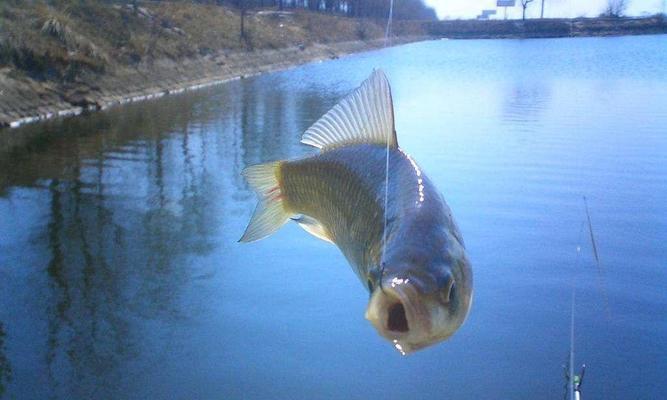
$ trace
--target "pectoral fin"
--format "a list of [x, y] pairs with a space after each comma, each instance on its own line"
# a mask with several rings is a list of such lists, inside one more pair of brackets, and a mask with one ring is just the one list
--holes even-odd
[[291, 218], [300, 225], [305, 231], [322, 240], [329, 242], [333, 244], [334, 243], [330, 236], [328, 231], [320, 222], [315, 219], [311, 217], [305, 216], [299, 216], [301, 217]]

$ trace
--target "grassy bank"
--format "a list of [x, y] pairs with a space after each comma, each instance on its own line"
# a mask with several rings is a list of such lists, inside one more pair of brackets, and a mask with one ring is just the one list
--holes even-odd
[[[240, 37], [240, 15], [238, 10], [220, 6], [182, 2], [144, 2], [136, 9], [128, 4], [108, 4], [100, 2], [67, 2], [65, 6], [55, 7], [40, 3], [17, 2], [15, 6], [7, 2], [0, 6], [0, 64], [13, 66], [34, 78], [72, 81], [88, 72], [111, 72], [120, 67], [142, 65], [164, 59], [177, 61], [229, 51], [248, 51], [310, 45], [316, 43], [336, 43], [346, 41], [376, 39], [381, 37], [384, 31], [384, 22], [340, 17], [301, 10], [278, 12], [269, 9], [246, 13], [244, 38]], [[398, 24], [397, 35], [408, 33], [407, 24]]]
[[[10, 1], [0, 3], [0, 126], [8, 126], [54, 115], [76, 113], [84, 109], [104, 108], [114, 103], [164, 94], [207, 83], [282, 68], [317, 59], [334, 58], [340, 55], [380, 46], [385, 21], [350, 18], [300, 10], [280, 12], [273, 9], [255, 10], [246, 13], [244, 36], [240, 35], [240, 12], [234, 8], [185, 2], [141, 2], [137, 9], [131, 5], [96, 2], [36, 2]], [[421, 22], [395, 22], [393, 33], [400, 37], [422, 37], [425, 33]]]

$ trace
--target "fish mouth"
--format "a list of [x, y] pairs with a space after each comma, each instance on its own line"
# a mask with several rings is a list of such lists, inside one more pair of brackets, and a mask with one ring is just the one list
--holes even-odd
[[404, 333], [409, 331], [409, 326], [406, 315], [405, 308], [401, 302], [397, 302], [389, 306], [387, 314], [388, 314], [387, 321], [387, 327], [388, 331]]
[[395, 278], [383, 284], [382, 288], [377, 288], [372, 295], [365, 316], [372, 324], [380, 335], [392, 341], [397, 350], [404, 355], [422, 347], [421, 342], [430, 335], [431, 326], [427, 311], [423, 304], [415, 287], [405, 280], [399, 280]]

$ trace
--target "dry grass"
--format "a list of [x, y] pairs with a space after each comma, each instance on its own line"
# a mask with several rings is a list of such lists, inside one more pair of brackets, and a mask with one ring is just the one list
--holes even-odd
[[[113, 73], [117, 68], [149, 63], [162, 59], [179, 60], [229, 51], [280, 48], [321, 43], [380, 38], [384, 30], [383, 22], [327, 15], [300, 10], [280, 13], [270, 10], [248, 12], [246, 16], [246, 36], [240, 38], [240, 16], [238, 10], [214, 5], [195, 4], [188, 2], [141, 2], [137, 11], [128, 4], [111, 4], [94, 1], [83, 2], [71, 0], [22, 2], [9, 0], [0, 4], [0, 66], [7, 65], [38, 80], [74, 81], [82, 74], [106, 72]], [[421, 34], [421, 24], [401, 22], [412, 27], [410, 34]], [[406, 29], [398, 29], [397, 34], [407, 33]]]

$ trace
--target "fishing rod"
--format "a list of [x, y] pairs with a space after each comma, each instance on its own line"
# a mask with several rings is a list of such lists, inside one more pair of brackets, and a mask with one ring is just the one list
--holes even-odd
[[[581, 386], [585, 369], [585, 364], [582, 368], [582, 372], [578, 375], [574, 375], [575, 349], [574, 343], [575, 333], [575, 317], [576, 289], [574, 276], [573, 274], [571, 284], [571, 295], [570, 326], [570, 344], [567, 368], [565, 368], [566, 390], [564, 398], [566, 400], [581, 400]], [[579, 270], [579, 266], [581, 262], [581, 245], [584, 226], [584, 222], [582, 222], [579, 234], [579, 237], [576, 249], [575, 271]]]
[[[584, 363], [579, 374], [574, 374], [575, 350], [574, 346], [575, 318], [575, 307], [576, 291], [573, 283], [571, 295], [571, 307], [570, 330], [570, 349], [568, 365], [568, 369], [566, 372], [567, 390], [567, 394], [566, 398], [570, 400], [581, 400], [581, 385], [582, 385], [586, 367]], [[580, 246], [576, 251], [580, 252]]]
[[[570, 344], [568, 366], [565, 371], [566, 385], [566, 393], [565, 398], [571, 400], [582, 400], [581, 388], [585, 373], [586, 365], [583, 363], [579, 374], [574, 374], [575, 352], [574, 340], [575, 336], [575, 317], [576, 289], [574, 277], [572, 277], [571, 298], [570, 323]], [[597, 244], [594, 233], [587, 200], [585, 196], [583, 198], [586, 220], [582, 221], [577, 248], [577, 258], [575, 264], [575, 271], [579, 270], [581, 255], [581, 247], [583, 230], [586, 224], [593, 254], [598, 272], [599, 283], [603, 285], [602, 280], [603, 277]], [[608, 319], [610, 316], [608, 298], [607, 293], [602, 286], [602, 291], [604, 296], [605, 306]]]

